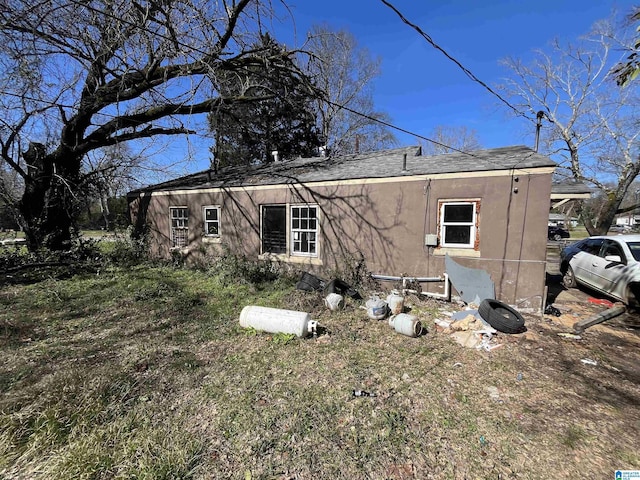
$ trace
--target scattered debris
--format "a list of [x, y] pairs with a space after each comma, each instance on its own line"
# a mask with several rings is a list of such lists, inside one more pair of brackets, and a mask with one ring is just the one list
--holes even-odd
[[551, 305], [547, 305], [547, 306], [544, 311], [545, 316], [546, 315], [552, 315], [558, 317], [562, 315], [561, 311], [557, 308]]
[[329, 293], [325, 299], [325, 304], [329, 309], [333, 311], [343, 309], [345, 305], [343, 296], [339, 294], [335, 293]]
[[489, 274], [485, 270], [465, 267], [457, 263], [447, 255], [445, 255], [445, 269], [448, 275], [450, 281], [462, 299], [467, 303], [474, 303], [479, 304], [483, 299], [495, 297], [495, 286]]
[[326, 285], [326, 281], [314, 275], [307, 272], [303, 272], [300, 279], [296, 284], [296, 289], [306, 291], [318, 291], [323, 289]]
[[324, 290], [325, 294], [335, 293], [348, 296], [356, 300], [361, 300], [362, 296], [347, 283], [339, 279], [334, 279], [328, 282], [327, 281], [308, 272], [303, 272], [299, 280], [296, 284], [296, 289], [310, 292]]
[[571, 333], [570, 333], [561, 332], [563, 333], [558, 333], [557, 335], [562, 337], [565, 338], [577, 340], [581, 340], [583, 338], [579, 335]]
[[377, 397], [377, 394], [372, 392], [369, 392], [361, 390], [353, 390], [352, 392], [352, 396], [355, 397]]
[[602, 305], [607, 307], [610, 308], [614, 306], [614, 303], [608, 300], [604, 299], [600, 299], [592, 297], [588, 297], [588, 302], [599, 305]]
[[438, 326], [445, 330], [449, 329], [452, 322], [452, 320], [447, 320], [437, 319], [438, 318], [434, 319], [434, 323]]
[[482, 340], [482, 335], [477, 334], [473, 331], [456, 331], [451, 334], [452, 338], [462, 346], [468, 348], [477, 348], [481, 344]]
[[443, 333], [451, 334], [452, 338], [462, 346], [469, 348], [474, 348], [487, 351], [491, 351], [502, 346], [502, 344], [494, 344], [494, 337], [499, 332], [490, 325], [479, 315], [478, 310], [472, 309], [468, 309], [452, 313], [447, 313], [451, 318], [446, 320], [440, 319], [435, 319], [434, 323], [440, 328]]
[[597, 364], [598, 363], [594, 360], [587, 358], [583, 358], [585, 359], [581, 359], [581, 362], [585, 364], [590, 365], [596, 366]]
[[495, 401], [498, 402], [502, 403], [502, 400], [500, 396], [498, 387], [493, 386], [489, 386], [485, 388], [489, 394], [490, 398]]
[[327, 283], [324, 289], [325, 294], [336, 293], [345, 296], [345, 295], [355, 300], [362, 300], [362, 297], [359, 292], [354, 289], [347, 283], [339, 279], [334, 279]]
[[605, 321], [616, 317], [626, 312], [626, 308], [623, 304], [619, 304], [602, 312], [586, 319], [578, 322], [573, 325], [574, 331], [577, 335], [581, 333], [588, 328], [594, 325], [601, 323]]

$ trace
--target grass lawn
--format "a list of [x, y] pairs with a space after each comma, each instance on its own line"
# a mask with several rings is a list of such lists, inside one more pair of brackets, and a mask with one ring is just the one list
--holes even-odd
[[[291, 283], [277, 281], [261, 285], [230, 282], [212, 273], [160, 267], [140, 266], [126, 269], [113, 268], [64, 279], [51, 279], [27, 285], [4, 284], [0, 289], [0, 478], [41, 479], [185, 478], [204, 479], [487, 479], [614, 478], [615, 469], [640, 469], [640, 381], [638, 348], [621, 350], [621, 339], [587, 332], [579, 343], [557, 336], [557, 327], [545, 320], [527, 316], [527, 334], [499, 336], [502, 347], [489, 352], [463, 348], [434, 327], [433, 319], [456, 306], [434, 300], [408, 298], [429, 332], [415, 339], [396, 334], [385, 321], [372, 320], [350, 299], [344, 311], [328, 313], [319, 294], [295, 291]], [[260, 305], [308, 311], [327, 331], [316, 338], [301, 339], [240, 329], [237, 319], [244, 305]], [[376, 397], [352, 397], [353, 389], [377, 393]], [[580, 362], [586, 357], [598, 361], [596, 366]]]

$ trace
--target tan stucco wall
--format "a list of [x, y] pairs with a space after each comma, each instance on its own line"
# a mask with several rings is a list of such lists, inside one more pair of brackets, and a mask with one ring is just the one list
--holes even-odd
[[[169, 255], [170, 206], [188, 206], [190, 210], [189, 227], [189, 256], [196, 256], [205, 251], [213, 253], [222, 245], [203, 238], [203, 205], [221, 205], [221, 242], [256, 259], [260, 253], [260, 206], [266, 204], [296, 204], [306, 202], [319, 205], [320, 212], [319, 255], [317, 259], [292, 258], [301, 269], [319, 268], [330, 271], [341, 265], [349, 254], [364, 254], [367, 268], [373, 273], [400, 276], [438, 276], [444, 274], [444, 252], [448, 252], [453, 259], [462, 265], [486, 270], [496, 285], [496, 298], [526, 308], [539, 308], [544, 290], [547, 221], [551, 186], [551, 173], [547, 170], [540, 174], [513, 172], [466, 178], [414, 178], [399, 181], [339, 182], [302, 186], [298, 185], [172, 193], [160, 192], [146, 197], [129, 199], [133, 218], [137, 218], [138, 205], [146, 203], [147, 220], [151, 226], [151, 244], [154, 254], [165, 257]], [[478, 251], [467, 257], [469, 251], [454, 251], [424, 246], [426, 234], [438, 234], [438, 202], [445, 200], [470, 200], [480, 201]]]

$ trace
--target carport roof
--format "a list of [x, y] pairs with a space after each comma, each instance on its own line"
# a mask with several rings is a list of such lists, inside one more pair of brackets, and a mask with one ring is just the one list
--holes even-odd
[[246, 165], [226, 167], [218, 170], [207, 170], [173, 180], [132, 191], [129, 195], [136, 195], [145, 192], [245, 186], [287, 184], [377, 178], [389, 178], [420, 175], [429, 175], [466, 172], [481, 172], [501, 170], [513, 170], [557, 166], [552, 160], [525, 146], [515, 146], [489, 149], [465, 153], [460, 152], [437, 155], [423, 156], [419, 145], [396, 149], [336, 157], [322, 157], [304, 158], [255, 166]]

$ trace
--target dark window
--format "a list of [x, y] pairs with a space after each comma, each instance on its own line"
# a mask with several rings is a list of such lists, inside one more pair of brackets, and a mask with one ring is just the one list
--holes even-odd
[[599, 255], [600, 250], [604, 240], [602, 239], [587, 239], [583, 244], [579, 246], [580, 250], [593, 255]]
[[282, 254], [287, 252], [286, 237], [286, 206], [262, 206], [262, 253]]
[[618, 244], [612, 241], [607, 241], [602, 250], [601, 255], [603, 258], [607, 256], [619, 256], [622, 263], [626, 263], [626, 259], [624, 254], [623, 254], [622, 250]]

